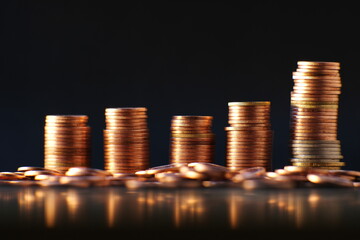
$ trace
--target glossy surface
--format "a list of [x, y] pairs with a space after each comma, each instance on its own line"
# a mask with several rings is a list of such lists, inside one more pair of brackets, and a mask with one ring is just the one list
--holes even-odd
[[[213, 233], [231, 234], [236, 237], [246, 233], [250, 236], [261, 234], [271, 234], [285, 239], [287, 234], [302, 233], [318, 233], [322, 235], [344, 234], [356, 231], [360, 226], [360, 190], [351, 188], [350, 189], [332, 188], [280, 190], [266, 190], [247, 191], [235, 188], [144, 189], [130, 190], [123, 187], [86, 188], [38, 187], [17, 187], [1, 186], [0, 191], [0, 225], [3, 233], [57, 233], [53, 237], [75, 232], [83, 237], [94, 233], [102, 235], [110, 233], [134, 233], [138, 237], [147, 236], [149, 231], [153, 234], [177, 232], [175, 239], [191, 233], [190, 238], [195, 233], [205, 238], [214, 237]], [[293, 238], [301, 235], [296, 234]]]

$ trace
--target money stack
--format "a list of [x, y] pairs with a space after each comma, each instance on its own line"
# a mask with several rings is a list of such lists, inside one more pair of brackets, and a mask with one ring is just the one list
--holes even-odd
[[149, 132], [147, 124], [147, 109], [144, 107], [136, 107], [134, 108], [106, 108], [105, 113], [106, 128], [104, 131], [104, 169], [112, 173], [133, 173], [137, 171], [143, 170], [149, 167]]
[[208, 162], [213, 162], [215, 147], [215, 139], [211, 129], [213, 116], [173, 116], [171, 124], [171, 132], [170, 155], [170, 163]]
[[229, 110], [229, 118], [228, 122], [230, 126], [226, 127], [225, 129], [227, 133], [227, 141], [226, 164], [230, 171], [235, 171], [251, 167], [264, 167], [269, 170], [271, 168], [272, 146], [272, 133], [270, 119], [270, 102], [266, 101], [258, 101], [254, 102], [228, 102]]
[[327, 169], [340, 169], [345, 163], [340, 161], [342, 159], [340, 142], [337, 138], [337, 125], [339, 96], [341, 92], [340, 63], [336, 62], [321, 62], [299, 61], [297, 70], [293, 74], [294, 86], [291, 95], [291, 139], [290, 143], [292, 156], [291, 161], [293, 166], [313, 167]]
[[88, 117], [84, 115], [47, 115], [45, 119], [44, 136], [44, 167], [47, 169], [51, 169], [61, 171], [67, 171], [68, 168], [81, 166], [86, 167], [90, 167], [90, 127], [87, 125]]

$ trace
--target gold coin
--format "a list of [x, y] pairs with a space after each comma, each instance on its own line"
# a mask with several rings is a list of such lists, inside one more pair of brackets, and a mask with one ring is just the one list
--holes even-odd
[[345, 166], [345, 163], [343, 162], [293, 162], [291, 163], [295, 166], [313, 167], [336, 167]]

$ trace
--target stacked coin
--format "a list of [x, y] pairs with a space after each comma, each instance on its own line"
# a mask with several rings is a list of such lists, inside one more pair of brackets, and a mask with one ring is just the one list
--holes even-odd
[[270, 119], [270, 102], [264, 101], [258, 101], [254, 102], [228, 102], [229, 110], [229, 125], [231, 126], [225, 128], [227, 135], [227, 141], [226, 164], [229, 170], [235, 171], [251, 167], [264, 167], [267, 169], [271, 169], [272, 145], [272, 135]]
[[337, 125], [339, 96], [341, 92], [340, 63], [336, 62], [321, 62], [299, 61], [297, 71], [293, 72], [294, 86], [291, 95], [291, 141], [292, 165], [297, 166], [314, 167], [328, 169], [339, 169], [345, 164], [339, 160], [342, 159], [340, 142], [337, 138]]
[[44, 136], [44, 165], [46, 169], [50, 169], [64, 171], [71, 167], [79, 167], [77, 166], [89, 167], [90, 163], [90, 127], [87, 125], [88, 117], [84, 115], [47, 115], [45, 119]]
[[171, 124], [171, 132], [170, 155], [170, 163], [208, 162], [213, 162], [215, 147], [215, 142], [214, 135], [211, 130], [212, 126], [212, 116], [173, 116]]
[[112, 173], [133, 173], [140, 170], [143, 170], [149, 167], [149, 132], [147, 124], [147, 109], [144, 107], [136, 107], [134, 108], [107, 108], [105, 111], [106, 129], [104, 131], [104, 169]]

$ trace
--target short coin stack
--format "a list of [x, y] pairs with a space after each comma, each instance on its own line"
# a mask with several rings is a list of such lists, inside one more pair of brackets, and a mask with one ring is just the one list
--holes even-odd
[[170, 155], [170, 163], [208, 162], [213, 162], [215, 147], [215, 142], [214, 135], [211, 130], [213, 116], [191, 116], [173, 116], [171, 124], [171, 132]]
[[228, 102], [229, 110], [229, 125], [231, 126], [225, 128], [227, 135], [227, 141], [226, 164], [230, 171], [235, 171], [251, 167], [264, 167], [269, 170], [271, 166], [272, 148], [272, 135], [270, 119], [270, 102], [266, 101], [258, 101], [254, 102]]
[[339, 96], [341, 92], [340, 64], [337, 62], [321, 62], [299, 61], [297, 71], [293, 72], [294, 86], [291, 95], [291, 150], [292, 156], [291, 161], [293, 166], [313, 167], [327, 169], [338, 169], [345, 164], [340, 161], [342, 159], [340, 142], [337, 138], [337, 125]]
[[90, 127], [87, 125], [88, 117], [84, 115], [47, 115], [45, 119], [44, 136], [44, 168], [61, 171], [65, 171], [71, 167], [89, 167], [90, 163]]
[[147, 109], [144, 107], [135, 107], [133, 108], [107, 108], [105, 111], [106, 129], [104, 131], [104, 169], [112, 173], [133, 173], [140, 170], [143, 170], [149, 167], [149, 132], [147, 124]]

